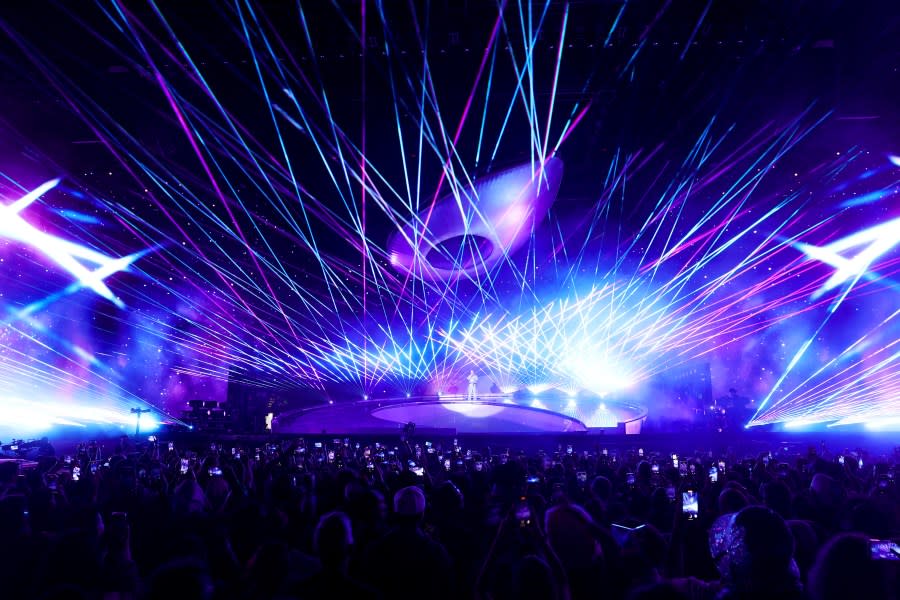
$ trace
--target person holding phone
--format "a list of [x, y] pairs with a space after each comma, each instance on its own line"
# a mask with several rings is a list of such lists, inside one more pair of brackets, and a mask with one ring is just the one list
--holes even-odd
[[[511, 592], [510, 597], [535, 597], [564, 599], [571, 598], [571, 590], [566, 570], [550, 543], [540, 520], [536, 516], [526, 496], [521, 496], [510, 506], [505, 518], [499, 521], [496, 533], [475, 584], [475, 598], [481, 599], [500, 596], [502, 592]], [[510, 561], [518, 562], [520, 567], [511, 579], [503, 566]]]
[[898, 544], [889, 540], [871, 540], [866, 536], [854, 533], [846, 533], [836, 536], [821, 548], [809, 575], [808, 582], [809, 594], [812, 600], [835, 600], [847, 598], [884, 599], [897, 597], [898, 590], [891, 590], [891, 580], [897, 577], [890, 574], [900, 566], [900, 549], [894, 550]]
[[[364, 558], [365, 583], [371, 585], [386, 598], [412, 599], [425, 598], [456, 598], [451, 560], [444, 546], [426, 535], [422, 528], [426, 505], [425, 495], [418, 486], [408, 486], [397, 491], [393, 499], [395, 526], [382, 538], [369, 545]], [[397, 565], [402, 567], [403, 577], [396, 575]]]
[[104, 593], [114, 593], [132, 595], [136, 593], [139, 582], [139, 575], [137, 565], [132, 559], [130, 540], [130, 526], [127, 513], [123, 512], [113, 512], [108, 517], [104, 533], [106, 553], [101, 569], [101, 586]]
[[737, 513], [723, 516], [716, 520], [709, 532], [709, 542], [710, 552], [722, 577], [724, 592], [722, 596], [728, 598], [777, 598], [787, 600], [801, 600], [805, 598], [799, 576], [799, 572], [793, 558], [794, 540], [786, 523], [778, 514], [763, 506], [748, 506]]

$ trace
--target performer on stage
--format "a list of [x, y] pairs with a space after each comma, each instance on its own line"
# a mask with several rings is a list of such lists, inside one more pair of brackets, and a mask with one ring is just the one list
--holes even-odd
[[478, 376], [474, 373], [475, 372], [471, 370], [467, 378], [468, 383], [467, 400], [470, 401], [476, 401], [476, 385], [478, 380]]

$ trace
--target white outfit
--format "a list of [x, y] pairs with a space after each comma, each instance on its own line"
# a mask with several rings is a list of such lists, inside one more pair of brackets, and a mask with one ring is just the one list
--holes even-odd
[[472, 401], [477, 400], [476, 385], [478, 380], [478, 376], [472, 371], [467, 378], [468, 383], [467, 400]]

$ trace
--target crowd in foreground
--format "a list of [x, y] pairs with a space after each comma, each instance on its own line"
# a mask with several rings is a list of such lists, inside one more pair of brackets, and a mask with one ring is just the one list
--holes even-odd
[[656, 599], [877, 599], [898, 597], [900, 500], [894, 477], [900, 452], [873, 456], [860, 449], [829, 452], [824, 446], [747, 454], [737, 447], [682, 455], [659, 448], [606, 449], [593, 442], [526, 453], [510, 448], [469, 448], [463, 440], [399, 439], [388, 443], [349, 439], [296, 439], [265, 443], [206, 443], [194, 448], [153, 438], [139, 446], [125, 437], [105, 443], [85, 443], [70, 455], [53, 456], [46, 450], [32, 462], [0, 461], [0, 596], [8, 598], [261, 598], [437, 598]]

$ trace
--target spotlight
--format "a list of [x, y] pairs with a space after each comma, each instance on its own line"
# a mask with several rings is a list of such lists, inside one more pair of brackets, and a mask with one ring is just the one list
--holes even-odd
[[542, 383], [538, 384], [528, 385], [527, 388], [532, 394], [536, 395], [541, 393], [551, 388], [551, 385], [547, 383]]

